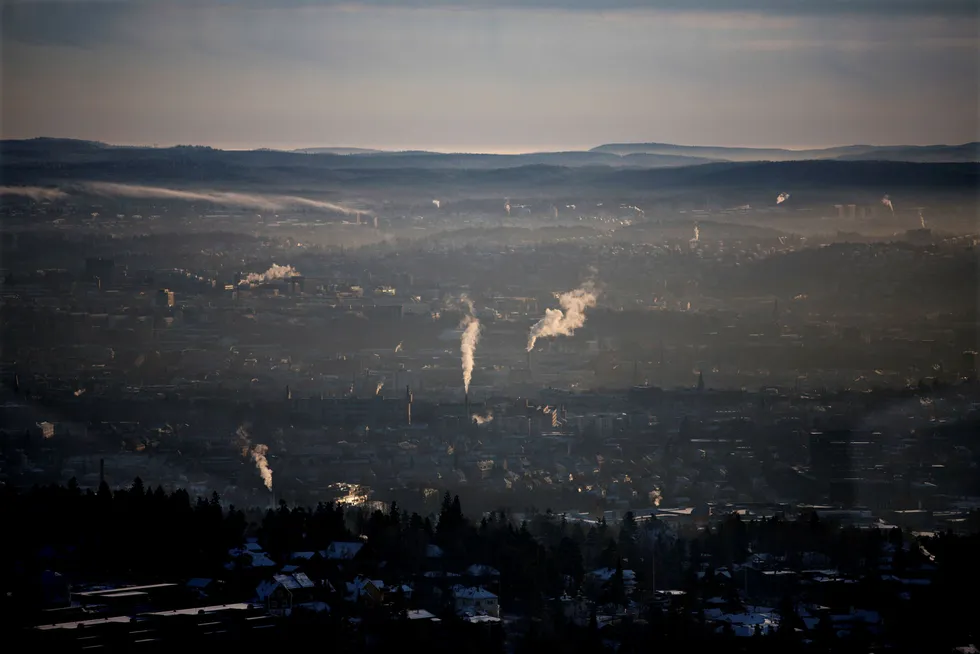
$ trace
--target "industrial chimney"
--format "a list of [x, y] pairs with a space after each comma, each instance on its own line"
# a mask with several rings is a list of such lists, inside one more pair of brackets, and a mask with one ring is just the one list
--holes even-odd
[[410, 385], [406, 385], [406, 413], [407, 423], [410, 427], [412, 423], [412, 414], [413, 394], [411, 390]]
[[105, 483], [104, 468], [104, 459], [100, 459], [100, 484]]

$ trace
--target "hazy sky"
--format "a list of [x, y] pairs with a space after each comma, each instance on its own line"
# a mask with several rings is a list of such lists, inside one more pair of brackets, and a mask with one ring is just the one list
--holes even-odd
[[978, 140], [980, 0], [364, 0], [360, 1], [302, 0], [2, 0], [2, 137], [64, 136], [127, 144], [204, 144], [227, 148], [336, 146], [502, 152], [586, 148], [606, 142], [647, 141], [698, 144], [798, 147], [864, 143], [959, 143]]

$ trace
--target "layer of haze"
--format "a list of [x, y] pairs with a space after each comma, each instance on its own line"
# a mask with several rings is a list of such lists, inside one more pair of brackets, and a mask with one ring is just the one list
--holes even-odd
[[709, 2], [551, 0], [547, 2], [453, 2], [285, 2], [266, 9], [253, 2], [84, 0], [53, 2], [4, 2], [2, 20], [2, 137], [64, 136], [125, 144], [205, 144], [225, 148], [338, 146], [496, 152], [579, 149], [606, 142], [643, 141], [725, 145], [809, 147], [857, 143], [961, 143], [978, 139], [978, 36], [976, 2], [860, 0], [852, 5], [817, 3], [811, 11], [780, 9], [805, 3], [753, 1]]

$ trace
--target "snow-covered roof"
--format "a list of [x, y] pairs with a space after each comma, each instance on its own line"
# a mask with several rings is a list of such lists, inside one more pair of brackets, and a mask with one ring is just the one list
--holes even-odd
[[461, 585], [457, 585], [452, 587], [452, 593], [455, 598], [478, 599], [495, 599], [498, 597], [495, 594], [481, 587], [468, 587]]
[[764, 635], [771, 630], [775, 630], [778, 626], [778, 618], [771, 613], [765, 613], [757, 611], [749, 611], [737, 613], [729, 613], [720, 608], [709, 608], [704, 611], [705, 617], [710, 620], [729, 624], [736, 636], [746, 637], [754, 635], [757, 626]]
[[305, 573], [296, 573], [294, 574], [277, 574], [273, 576], [272, 580], [263, 581], [258, 586], [256, 590], [256, 594], [259, 600], [265, 600], [273, 591], [276, 587], [281, 586], [288, 590], [292, 591], [307, 588], [312, 588], [316, 585]]
[[330, 560], [349, 560], [354, 558], [360, 551], [363, 547], [363, 543], [357, 542], [353, 542], [335, 541], [330, 544], [327, 549], [322, 551], [321, 555]]
[[253, 567], [273, 567], [277, 565], [274, 561], [270, 559], [266, 553], [260, 551], [258, 552], [250, 552], [250, 562]]
[[490, 566], [482, 564], [472, 564], [466, 571], [466, 575], [476, 577], [495, 576], [500, 576], [500, 572], [494, 568]]
[[413, 620], [426, 619], [430, 620], [437, 617], [427, 610], [422, 609], [420, 610], [413, 610], [407, 611], [407, 615], [408, 619]]
[[274, 575], [273, 580], [288, 590], [295, 590], [301, 588], [300, 584], [290, 575], [285, 575], [282, 574], [278, 575]]

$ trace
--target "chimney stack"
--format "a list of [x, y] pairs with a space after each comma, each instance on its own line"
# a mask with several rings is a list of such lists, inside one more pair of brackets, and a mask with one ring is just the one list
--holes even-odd
[[413, 394], [411, 390], [410, 385], [406, 385], [406, 413], [407, 423], [410, 427], [412, 423], [412, 414]]
[[468, 392], [464, 393], [464, 398], [466, 417], [467, 423], [471, 422], [471, 417], [469, 399]]
[[104, 469], [104, 459], [100, 459], [100, 485], [105, 482]]

